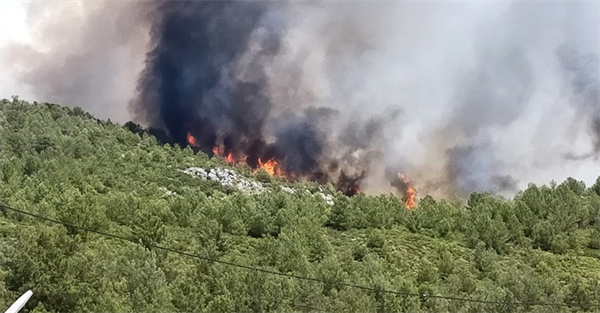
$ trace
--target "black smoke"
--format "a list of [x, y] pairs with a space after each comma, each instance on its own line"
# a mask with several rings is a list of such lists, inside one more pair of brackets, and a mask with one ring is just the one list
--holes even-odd
[[[260, 132], [269, 108], [268, 100], [264, 95], [260, 81], [248, 82], [238, 80], [231, 71], [233, 63], [247, 48], [250, 35], [257, 26], [266, 9], [263, 4], [251, 2], [175, 2], [167, 1], [157, 5], [156, 9], [152, 12], [152, 19], [157, 20], [151, 31], [153, 49], [147, 55], [147, 66], [142, 74], [138, 89], [141, 99], [139, 105], [142, 112], [151, 124], [161, 124], [167, 129], [175, 142], [185, 144], [187, 131], [194, 130], [201, 143], [214, 143], [219, 132], [239, 136], [251, 142], [253, 133]], [[276, 36], [270, 44], [262, 48], [267, 55], [276, 52], [278, 45]], [[150, 105], [157, 106], [150, 109]]]
[[[259, 2], [225, 1], [166, 1], [156, 4], [150, 15], [154, 23], [151, 29], [151, 49], [146, 56], [146, 65], [138, 84], [138, 100], [133, 104], [138, 114], [152, 126], [161, 127], [167, 130], [172, 141], [183, 146], [187, 144], [188, 133], [195, 137], [200, 149], [210, 154], [214, 145], [223, 144], [228, 152], [235, 148], [235, 153], [257, 150], [256, 153], [266, 153], [267, 146], [262, 137], [262, 131], [272, 106], [265, 92], [266, 80], [261, 62], [276, 54], [280, 46], [278, 29], [260, 23], [267, 12], [267, 5]], [[251, 61], [252, 78], [242, 77], [237, 66], [248, 49], [252, 36], [258, 36], [257, 59]]]
[[287, 173], [313, 173], [318, 170], [320, 161], [319, 157], [324, 151], [323, 143], [325, 139], [325, 135], [318, 126], [316, 122], [330, 114], [330, 110], [326, 109], [308, 109], [300, 116], [295, 112], [288, 112], [282, 115], [280, 119], [276, 121], [275, 134], [277, 140], [274, 145], [280, 154], [276, 156], [278, 160], [282, 160]]
[[[350, 195], [358, 191], [360, 182], [366, 175], [366, 162], [337, 160], [332, 153], [337, 145], [345, 145], [347, 150], [342, 159], [359, 149], [366, 150], [371, 149], [373, 136], [382, 131], [378, 121], [369, 121], [363, 126], [361, 122], [351, 122], [342, 135], [334, 135], [334, 125], [341, 126], [339, 110], [316, 106], [300, 107], [293, 103], [274, 103], [270, 94], [270, 67], [284, 48], [283, 39], [287, 31], [280, 5], [268, 2], [224, 1], [188, 1], [184, 2], [165, 1], [153, 4], [149, 15], [151, 22], [151, 48], [146, 57], [146, 66], [141, 75], [137, 89], [138, 97], [132, 104], [139, 120], [145, 120], [151, 127], [165, 129], [169, 137], [168, 141], [184, 146], [188, 144], [188, 135], [194, 136], [196, 148], [212, 156], [214, 147], [219, 147], [218, 153], [232, 154], [235, 159], [244, 159], [249, 166], [256, 168], [261, 160], [276, 159], [290, 177], [300, 177], [322, 182], [331, 182]], [[352, 134], [359, 134], [360, 138], [351, 139]], [[289, 86], [290, 93], [296, 86]]]

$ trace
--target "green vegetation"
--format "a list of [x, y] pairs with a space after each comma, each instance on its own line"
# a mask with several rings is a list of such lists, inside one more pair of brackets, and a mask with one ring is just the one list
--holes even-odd
[[[329, 186], [323, 187], [335, 194], [333, 207], [307, 192], [290, 193], [275, 187], [260, 195], [247, 195], [212, 181], [197, 179], [180, 171], [189, 167], [227, 167], [224, 161], [193, 153], [191, 149], [159, 144], [154, 137], [143, 132], [136, 134], [117, 124], [97, 120], [80, 109], [70, 109], [51, 104], [31, 104], [15, 99], [0, 102], [0, 203], [75, 225], [134, 239], [138, 244], [110, 238], [7, 211], [0, 213], [0, 311], [30, 288], [35, 293], [23, 312], [311, 312], [315, 309], [334, 312], [600, 312], [600, 178], [589, 188], [574, 179], [547, 186], [531, 185], [511, 200], [477, 192], [464, 200], [437, 200], [425, 196], [415, 210], [407, 211], [395, 195], [346, 197]], [[147, 246], [157, 245], [228, 262], [328, 281], [311, 281], [269, 274], [154, 249]], [[286, 185], [313, 190], [319, 186], [307, 183], [301, 186], [272, 179], [262, 174], [260, 180], [271, 186]], [[498, 304], [461, 301], [426, 296], [435, 295], [502, 302]], [[515, 302], [570, 304], [566, 306], [519, 305]], [[386, 290], [423, 295], [411, 296], [376, 291]], [[251, 177], [249, 168], [237, 167], [238, 173]], [[343, 284], [362, 285], [376, 290], [357, 289]]]

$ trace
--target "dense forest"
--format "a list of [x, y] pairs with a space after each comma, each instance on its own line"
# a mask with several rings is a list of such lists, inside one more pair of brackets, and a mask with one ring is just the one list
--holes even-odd
[[[28, 103], [17, 98], [0, 102], [0, 204], [7, 206], [0, 215], [0, 310], [7, 307], [29, 288], [35, 293], [22, 312], [551, 312], [600, 312], [600, 176], [592, 187], [573, 179], [541, 186], [532, 184], [511, 199], [475, 192], [467, 198], [439, 199], [423, 196], [414, 210], [405, 210], [402, 200], [393, 194], [345, 196], [331, 187], [308, 183], [291, 183], [239, 165], [233, 168], [222, 159], [194, 153], [191, 148], [159, 143], [154, 135], [95, 118], [78, 108], [71, 109], [48, 103]], [[183, 171], [191, 167], [232, 169], [239, 175], [262, 184], [264, 193], [246, 193], [213, 180], [199, 179]], [[45, 220], [15, 212], [11, 207], [51, 219]], [[331, 203], [315, 193], [332, 195]]]

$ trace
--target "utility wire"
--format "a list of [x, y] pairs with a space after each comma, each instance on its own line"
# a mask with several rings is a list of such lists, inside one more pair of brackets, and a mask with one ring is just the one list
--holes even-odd
[[[249, 270], [258, 272], [303, 280], [337, 285], [369, 291], [380, 292], [402, 296], [439, 299], [443, 299], [453, 301], [501, 305], [526, 306], [574, 307], [582, 307], [586, 306], [593, 307], [600, 307], [600, 304], [579, 304], [532, 302], [514, 302], [494, 301], [473, 299], [439, 295], [420, 294], [381, 289], [341, 282], [320, 279], [279, 272], [235, 263], [216, 259], [173, 249], [173, 248], [166, 247], [150, 244], [143, 244], [144, 246], [189, 257]], [[22, 210], [10, 207], [0, 203], [0, 210], [4, 211], [5, 215], [7, 210], [49, 222], [96, 234], [103, 236], [130, 242], [137, 244], [142, 244], [134, 239], [78, 226]], [[317, 309], [305, 307], [311, 309]]]

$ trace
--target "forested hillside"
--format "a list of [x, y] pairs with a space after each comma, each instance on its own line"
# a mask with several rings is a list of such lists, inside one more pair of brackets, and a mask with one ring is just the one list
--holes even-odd
[[[400, 198], [392, 194], [373, 196], [359, 195], [347, 197], [331, 187], [309, 183], [295, 184], [273, 178], [261, 170], [255, 176], [249, 168], [237, 165], [235, 172], [266, 187], [263, 193], [248, 193], [185, 173], [186, 168], [232, 168], [221, 159], [193, 153], [192, 149], [159, 144], [154, 137], [144, 132], [135, 133], [121, 125], [95, 119], [80, 109], [71, 109], [52, 104], [29, 103], [15, 99], [0, 103], [0, 204], [104, 234], [100, 234], [28, 216], [5, 208], [0, 215], [0, 311], [30, 288], [35, 293], [22, 312], [448, 312], [600, 312], [600, 177], [592, 187], [570, 178], [560, 184], [532, 185], [510, 200], [479, 192], [465, 199], [444, 199], [422, 198], [414, 210], [406, 210]], [[332, 194], [333, 205], [315, 193]], [[188, 255], [160, 249], [156, 246], [184, 252]], [[110, 233], [132, 241], [104, 236]]]

